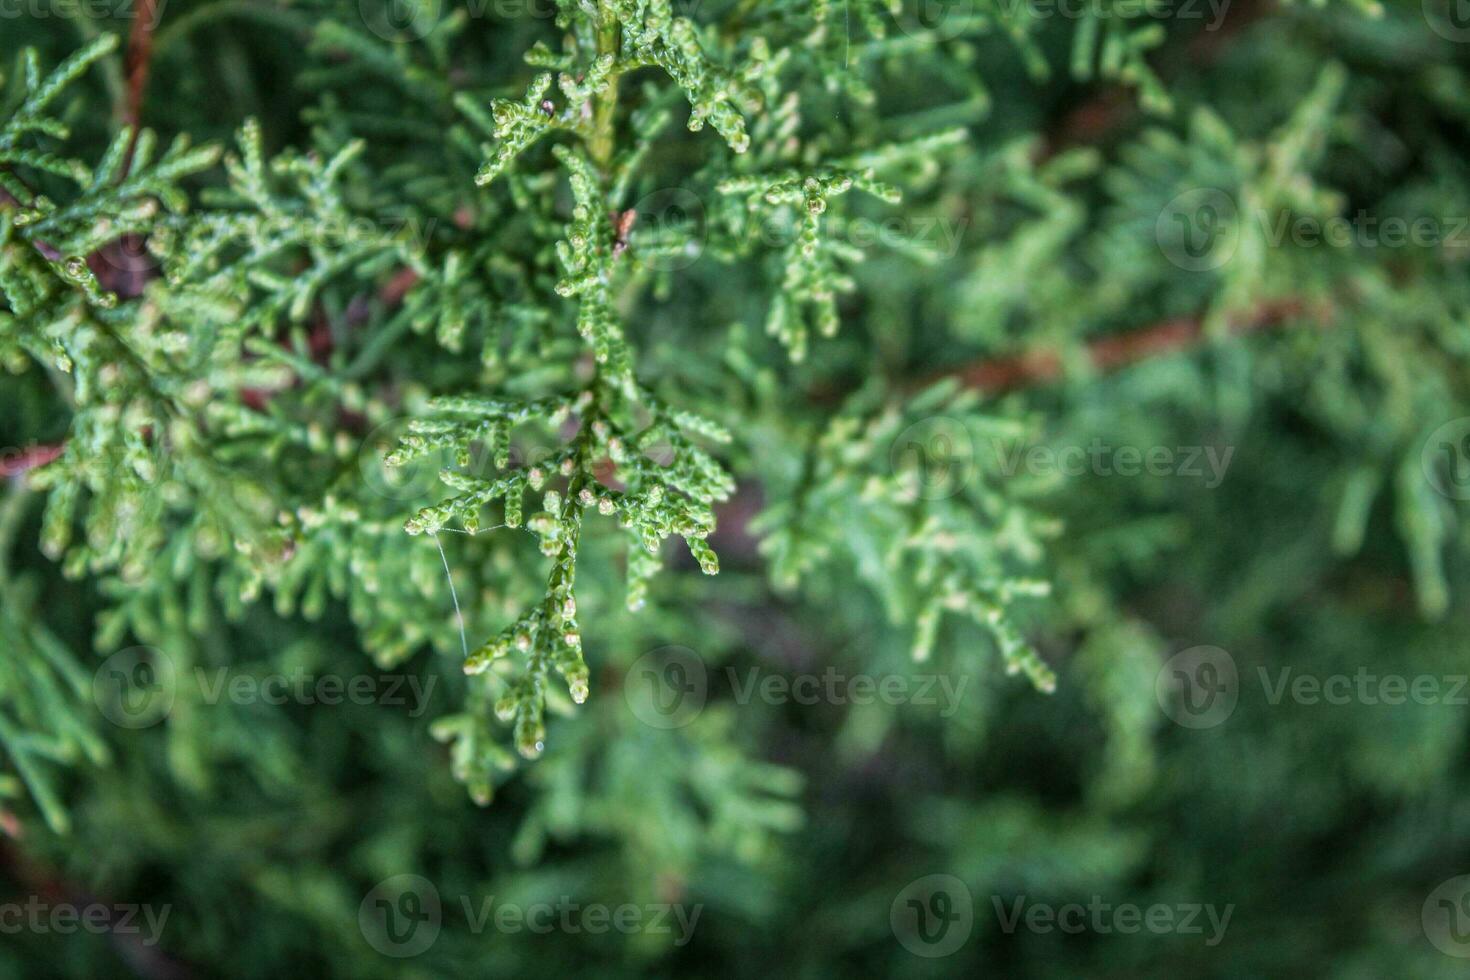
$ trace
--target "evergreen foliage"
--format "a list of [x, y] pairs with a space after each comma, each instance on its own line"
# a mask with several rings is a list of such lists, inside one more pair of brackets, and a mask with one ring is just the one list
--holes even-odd
[[[1015, 975], [1450, 976], [1460, 961], [1438, 949], [1420, 910], [1438, 883], [1465, 870], [1466, 722], [1455, 701], [1316, 703], [1273, 687], [1281, 676], [1464, 677], [1470, 447], [1470, 193], [1462, 151], [1470, 36], [1436, 0], [1297, 4], [843, 0], [160, 1], [96, 15], [0, 17], [0, 559], [0, 869], [16, 886], [170, 907], [160, 945], [24, 929], [0, 948], [0, 971], [143, 975], [496, 976], [538, 971], [925, 976], [975, 968]], [[1062, 936], [1003, 926], [1015, 896], [1034, 902], [1230, 903], [1235, 915], [1218, 946], [1187, 934]], [[699, 907], [693, 934], [478, 929], [459, 898]], [[917, 956], [889, 916], [913, 881], [951, 874], [974, 896], [973, 934], [945, 959]], [[442, 933], [414, 957], [386, 956], [360, 922], [378, 884], [405, 873], [426, 876], [444, 901]], [[1171, 656], [1208, 646], [1228, 651], [1234, 712], [1203, 730], [1171, 721]], [[829, 693], [811, 705], [762, 685], [830, 675], [932, 682], [956, 703]], [[365, 680], [373, 698], [243, 697], [228, 684], [288, 678]], [[109, 692], [141, 677], [154, 698], [122, 721]]]

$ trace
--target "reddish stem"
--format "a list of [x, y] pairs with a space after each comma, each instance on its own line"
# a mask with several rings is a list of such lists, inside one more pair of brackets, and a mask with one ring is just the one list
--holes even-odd
[[21, 450], [0, 453], [0, 479], [10, 479], [21, 476], [31, 470], [50, 463], [61, 455], [64, 447], [59, 445], [34, 445]]
[[142, 108], [148, 84], [153, 48], [153, 33], [157, 16], [157, 0], [138, 0], [126, 50], [125, 65], [128, 89], [123, 121], [132, 131], [123, 167], [124, 176], [129, 171], [140, 131]]
[[[1203, 321], [1197, 317], [1176, 317], [1134, 330], [1097, 339], [1088, 343], [1087, 352], [1091, 365], [1099, 371], [1112, 371], [1147, 358], [1181, 352], [1201, 344], [1204, 339]], [[966, 386], [993, 392], [1002, 392], [1058, 380], [1063, 376], [1064, 360], [1054, 351], [1038, 351], [1017, 355], [983, 360], [928, 376], [926, 384], [951, 376], [956, 377]], [[1230, 321], [1231, 334], [1243, 334], [1279, 327], [1300, 316], [1311, 315], [1319, 322], [1326, 322], [1325, 311], [1311, 309], [1298, 299], [1286, 298], [1262, 303], [1247, 315]]]

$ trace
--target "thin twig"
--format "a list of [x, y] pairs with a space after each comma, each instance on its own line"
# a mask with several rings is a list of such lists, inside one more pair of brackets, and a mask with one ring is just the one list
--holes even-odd
[[50, 463], [60, 456], [65, 448], [61, 444], [53, 445], [34, 445], [23, 450], [16, 456], [0, 455], [0, 479], [8, 480], [21, 476], [32, 470]]
[[123, 162], [122, 173], [125, 177], [131, 166], [141, 127], [142, 108], [148, 84], [153, 50], [153, 33], [158, 17], [157, 0], [138, 0], [129, 36], [125, 62], [128, 88], [124, 122], [131, 130], [129, 145]]
[[[1126, 332], [1095, 339], [1087, 344], [1087, 353], [1091, 366], [1101, 372], [1112, 371], [1151, 357], [1179, 353], [1200, 345], [1205, 341], [1204, 323], [1200, 317], [1177, 317]], [[957, 368], [937, 372], [925, 378], [924, 385], [949, 377], [957, 378], [966, 386], [992, 392], [1001, 392], [1043, 384], [1062, 379], [1066, 361], [1055, 351], [1038, 351], [1018, 355], [982, 360]], [[1326, 311], [1309, 307], [1299, 299], [1287, 298], [1262, 303], [1248, 314], [1231, 320], [1228, 326], [1232, 336], [1285, 326], [1298, 318], [1309, 317], [1320, 324], [1327, 321]]]
[[[59, 250], [39, 239], [30, 239], [32, 246], [47, 260], [53, 262], [60, 262], [63, 257]], [[23, 203], [3, 188], [0, 188], [0, 205], [15, 207], [25, 207]], [[11, 172], [12, 178], [26, 186], [19, 176]]]

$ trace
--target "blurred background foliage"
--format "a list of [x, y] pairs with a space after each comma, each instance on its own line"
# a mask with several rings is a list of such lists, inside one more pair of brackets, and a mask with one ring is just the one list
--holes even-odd
[[[110, 568], [71, 578], [40, 550], [43, 492], [16, 474], [0, 507], [2, 901], [145, 903], [172, 909], [161, 940], [21, 930], [0, 942], [0, 972], [13, 976], [504, 976], [577, 970], [600, 976], [1239, 976], [1452, 977], [1464, 967], [1426, 938], [1421, 909], [1436, 884], [1470, 870], [1470, 805], [1464, 704], [1272, 703], [1266, 680], [1292, 675], [1464, 676], [1468, 534], [1461, 502], [1438, 492], [1424, 451], [1436, 429], [1470, 415], [1466, 44], [1432, 2], [1279, 5], [1251, 0], [1155, 17], [1045, 16], [1035, 6], [958, 2], [943, 16], [877, 4], [711, 1], [675, 7], [746, 55], [757, 37], [795, 52], [768, 94], [801, 93], [794, 130], [823, 156], [882, 156], [903, 142], [962, 127], [965, 137], [898, 160], [900, 205], [852, 192], [832, 208], [831, 235], [852, 242], [866, 221], [893, 228], [846, 268], [837, 336], [812, 338], [799, 365], [762, 328], [788, 263], [783, 243], [721, 262], [732, 205], [715, 187], [734, 165], [711, 133], [661, 132], [627, 199], [687, 188], [704, 213], [706, 251], [677, 269], [651, 261], [620, 303], [643, 383], [728, 427], [737, 494], [719, 509], [717, 578], [679, 551], [639, 612], [626, 612], [618, 535], [589, 534], [577, 582], [593, 695], [580, 709], [555, 704], [543, 758], [495, 776], [494, 803], [475, 806], [437, 725], [477, 725], [439, 557], [430, 540], [399, 534], [401, 520], [440, 495], [422, 472], [404, 493], [368, 431], [431, 392], [537, 385], [575, 375], [569, 321], [529, 269], [549, 217], [511, 201], [540, 187], [564, 221], [571, 196], [530, 172], [492, 211], [509, 282], [523, 275], [526, 342], [495, 365], [406, 332], [367, 376], [337, 501], [355, 512], [307, 520], [288, 574], [251, 605], [229, 561], [191, 560], [192, 537], [166, 534], [137, 577]], [[397, 44], [366, 29], [380, 13], [367, 1], [173, 0], [159, 9], [144, 125], [224, 147], [255, 117], [269, 154], [366, 138], [345, 195], [359, 213], [444, 221], [476, 198], [474, 156], [446, 145], [454, 91], [519, 100], [532, 73], [520, 56], [560, 33], [549, 17], [445, 2], [426, 37]], [[163, 650], [177, 672], [433, 678], [427, 711], [389, 704], [210, 703], [184, 682], [164, 722], [134, 731], [110, 724], [92, 701], [93, 671], [132, 643]], [[702, 906], [693, 936], [474, 930], [458, 899]], [[490, 636], [538, 594], [544, 563], [515, 531], [442, 540], [472, 630]], [[1186, 935], [1004, 931], [996, 908], [1026, 902], [1233, 905], [1223, 942]], [[739, 703], [737, 679], [821, 673], [947, 677], [964, 692], [949, 718], [934, 704]], [[1224, 477], [1006, 471], [1002, 446], [1083, 447], [1109, 445], [1229, 451]], [[1016, 603], [1015, 626], [1056, 677], [1054, 694], [1007, 675], [1003, 635], [935, 603], [957, 575], [1047, 580], [1051, 593]], [[427, 877], [444, 901], [443, 932], [420, 956], [386, 958], [363, 937], [358, 910], [374, 885], [401, 873]], [[973, 933], [951, 956], [917, 957], [894, 935], [889, 910], [908, 884], [931, 873], [957, 876], [974, 898]], [[1187, 729], [1162, 708], [1155, 680], [1171, 655], [1204, 644], [1227, 650], [1239, 671], [1237, 707], [1216, 727]], [[650, 727], [634, 709], [640, 657], [673, 645], [689, 648], [707, 668], [709, 703], [682, 728]], [[0, 385], [0, 447], [56, 446], [74, 425], [51, 368], [30, 364]], [[1432, 218], [1447, 240], [1420, 246], [1271, 242], [1269, 216]], [[71, 125], [68, 153], [96, 161], [117, 131], [128, 83], [117, 52], [79, 78], [57, 115]], [[394, 275], [390, 265], [323, 286], [317, 304], [342, 347], [322, 369], [345, 376], [395, 311], [353, 300]], [[87, 18], [41, 3], [0, 23], [3, 64], [33, 45], [47, 68], [130, 17]], [[1237, 208], [1230, 257], [1210, 269], [1181, 268], [1171, 203], [1201, 189], [1223, 189]], [[904, 433], [936, 422], [969, 438], [957, 497], [905, 495]], [[264, 450], [254, 466], [272, 486], [309, 481], [307, 465]], [[309, 587], [328, 568], [383, 580], [382, 593]], [[306, 386], [281, 395], [273, 424], [319, 413]], [[641, 74], [621, 82], [628, 104], [670, 104]], [[772, 106], [749, 119], [758, 153], [784, 118]]]

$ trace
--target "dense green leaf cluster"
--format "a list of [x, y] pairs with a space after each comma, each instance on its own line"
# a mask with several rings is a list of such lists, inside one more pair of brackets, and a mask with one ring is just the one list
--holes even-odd
[[[158, 23], [143, 127], [124, 124], [123, 24], [6, 19], [0, 97], [0, 480], [0, 799], [31, 853], [99, 889], [146, 891], [178, 906], [173, 955], [259, 977], [309, 962], [331, 976], [501, 974], [560, 966], [632, 975], [725, 963], [727, 973], [934, 975], [893, 938], [889, 906], [911, 880], [939, 869], [977, 896], [976, 937], [949, 965], [1036, 975], [1309, 972], [1340, 955], [1342, 976], [1443, 974], [1439, 952], [1404, 940], [1449, 851], [1463, 859], [1464, 721], [1447, 703], [1393, 715], [1361, 703], [1335, 713], [1271, 701], [1258, 675], [1461, 672], [1470, 531], [1461, 499], [1470, 411], [1466, 50], [1419, 2], [1214, 9], [1206, 4], [605, 0], [413, 5], [408, 21], [370, 0], [180, 0]], [[690, 951], [655, 935], [565, 937], [554, 958], [529, 935], [488, 937], [454, 920], [423, 959], [391, 963], [361, 941], [358, 907], [373, 884], [408, 871], [432, 876], [444, 894], [700, 903], [706, 918]], [[1060, 902], [1096, 895], [1237, 902], [1239, 916], [1221, 949], [1096, 937], [1072, 946], [994, 929], [989, 905], [1013, 895]], [[437, 681], [432, 705], [272, 704], [218, 696], [213, 672]], [[1229, 650], [1240, 676], [1240, 707], [1218, 731], [1174, 726], [1156, 688], [1169, 655], [1204, 643]], [[136, 643], [172, 678], [166, 723], [134, 732], [110, 723], [95, 684]], [[760, 683], [830, 673], [865, 679], [941, 679], [963, 704], [777, 700]], [[670, 676], [698, 695], [677, 724], [648, 713]], [[78, 976], [109, 954], [74, 945]], [[1429, 232], [1396, 244], [1386, 221]]]

